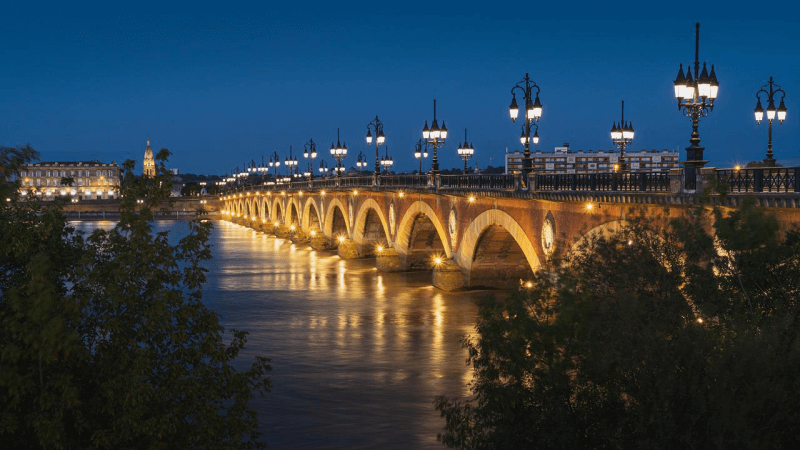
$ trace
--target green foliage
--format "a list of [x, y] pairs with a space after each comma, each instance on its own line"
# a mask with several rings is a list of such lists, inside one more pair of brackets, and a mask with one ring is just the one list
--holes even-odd
[[775, 218], [754, 207], [751, 200], [730, 213], [700, 207], [664, 228], [665, 220], [634, 218], [625, 230], [608, 238], [596, 237], [551, 272], [538, 274], [533, 289], [514, 291], [506, 299], [481, 302], [476, 339], [464, 341], [474, 373], [471, 399], [465, 401], [438, 397], [435, 404], [445, 419], [445, 429], [438, 439], [448, 446], [467, 449], [544, 448], [795, 448], [800, 444], [799, 413], [796, 406], [800, 400], [800, 231], [794, 229], [781, 233]]
[[[8, 202], [0, 206], [0, 440], [5, 448], [110, 448], [184, 448], [203, 449], [264, 448], [256, 431], [257, 415], [247, 406], [254, 392], [269, 392], [268, 360], [259, 357], [246, 371], [236, 371], [233, 365], [246, 342], [246, 333], [234, 330], [228, 342], [215, 314], [202, 304], [201, 298], [206, 269], [200, 264], [210, 258], [208, 221], [191, 221], [189, 233], [172, 246], [166, 232], [154, 233], [150, 224], [153, 208], [169, 196], [170, 176], [164, 165], [169, 151], [163, 150], [155, 157], [159, 163], [158, 176], [150, 179], [134, 176], [132, 162], [126, 162], [119, 224], [110, 231], [97, 230], [88, 237], [74, 231], [65, 221], [59, 202]], [[18, 149], [2, 149], [3, 170], [16, 171], [35, 154]], [[7, 181], [1, 189], [13, 189]]]

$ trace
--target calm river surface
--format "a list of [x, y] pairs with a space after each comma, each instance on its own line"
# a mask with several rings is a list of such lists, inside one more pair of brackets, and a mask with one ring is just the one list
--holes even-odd
[[[256, 396], [253, 406], [258, 410], [260, 428], [270, 449], [313, 448], [445, 448], [435, 440], [444, 422], [432, 405], [435, 395], [467, 396], [471, 370], [465, 365], [466, 353], [459, 344], [462, 336], [473, 333], [477, 310], [474, 302], [487, 292], [448, 294], [430, 286], [430, 272], [387, 274], [376, 271], [373, 259], [341, 261], [334, 252], [319, 252], [227, 222], [215, 222], [211, 238], [213, 256], [203, 297], [206, 305], [220, 314], [222, 326], [249, 331], [250, 335], [241, 362], [260, 354], [271, 359], [273, 391], [263, 398]], [[176, 238], [186, 233], [186, 222], [156, 222], [157, 229], [171, 229]], [[113, 226], [111, 222], [73, 222], [81, 230]]]

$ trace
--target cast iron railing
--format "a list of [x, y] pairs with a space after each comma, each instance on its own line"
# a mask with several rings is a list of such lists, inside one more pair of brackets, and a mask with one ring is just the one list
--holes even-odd
[[800, 168], [747, 168], [745, 169], [718, 169], [716, 172], [718, 182], [728, 184], [731, 193], [787, 193], [800, 192]]
[[535, 191], [587, 191], [642, 192], [670, 192], [670, 181], [669, 174], [664, 172], [635, 172], [631, 173], [603, 173], [581, 174], [535, 174]]
[[453, 188], [477, 190], [515, 190], [515, 175], [497, 174], [479, 175], [473, 174], [471, 175], [440, 175], [440, 188]]

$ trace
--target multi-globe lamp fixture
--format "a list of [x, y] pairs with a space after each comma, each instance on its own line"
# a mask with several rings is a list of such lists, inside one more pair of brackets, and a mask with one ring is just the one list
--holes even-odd
[[335, 146], [332, 141], [330, 151], [331, 155], [337, 161], [337, 165], [334, 169], [336, 173], [337, 178], [341, 176], [341, 174], [344, 170], [341, 164], [342, 159], [346, 156], [347, 150], [346, 143], [342, 144], [340, 141], [339, 129], [337, 127], [337, 140]]
[[624, 101], [622, 101], [622, 111], [620, 123], [614, 122], [610, 132], [612, 141], [620, 150], [620, 155], [617, 168], [618, 171], [623, 171], [627, 170], [625, 159], [625, 148], [631, 144], [634, 137], [634, 129], [631, 122], [625, 122], [624, 113]]
[[[529, 75], [527, 72], [524, 79], [520, 81], [511, 89], [512, 97], [512, 101], [509, 107], [509, 111], [512, 122], [515, 122], [519, 114], [519, 108], [516, 98], [516, 91], [520, 91], [523, 97], [525, 108], [525, 119], [520, 140], [524, 147], [522, 171], [524, 177], [523, 182], [527, 184], [527, 176], [532, 170], [532, 162], [530, 154], [530, 145], [532, 140], [535, 146], [539, 141], [537, 121], [542, 117], [543, 107], [539, 97], [540, 89], [538, 85], [530, 79]], [[533, 137], [531, 134], [532, 127], [534, 131]]]
[[692, 190], [696, 188], [696, 169], [704, 166], [708, 162], [703, 159], [703, 147], [699, 145], [700, 141], [698, 128], [700, 118], [708, 116], [713, 109], [715, 100], [718, 94], [719, 84], [717, 80], [713, 63], [709, 73], [705, 61], [700, 72], [699, 49], [699, 30], [700, 24], [696, 22], [694, 76], [690, 66], [683, 72], [683, 64], [680, 65], [678, 74], [674, 82], [674, 94], [678, 103], [678, 108], [686, 117], [690, 117], [693, 125], [690, 141], [691, 145], [686, 148], [687, 156], [684, 162], [685, 170], [685, 188]]
[[[775, 167], [777, 161], [773, 158], [772, 141], [772, 122], [777, 117], [778, 121], [782, 124], [786, 118], [787, 110], [784, 102], [785, 92], [781, 87], [774, 82], [773, 77], [770, 77], [769, 82], [761, 87], [761, 88], [756, 94], [757, 100], [757, 104], [754, 111], [756, 123], [760, 124], [764, 117], [764, 110], [761, 103], [761, 93], [767, 96], [768, 107], [766, 111], [768, 123], [768, 147], [766, 157], [763, 164], [767, 167]], [[774, 99], [775, 94], [781, 94], [779, 107], [775, 107]]]
[[474, 146], [467, 141], [467, 129], [465, 129], [465, 138], [464, 142], [460, 144], [457, 150], [458, 156], [464, 160], [464, 173], [466, 176], [468, 169], [468, 161], [474, 154]]
[[448, 131], [444, 121], [442, 123], [441, 129], [438, 125], [436, 114], [436, 101], [434, 98], [434, 115], [431, 127], [429, 129], [427, 119], [422, 132], [423, 138], [428, 146], [429, 144], [433, 149], [431, 171], [433, 175], [439, 175], [438, 150], [444, 145], [448, 135]]

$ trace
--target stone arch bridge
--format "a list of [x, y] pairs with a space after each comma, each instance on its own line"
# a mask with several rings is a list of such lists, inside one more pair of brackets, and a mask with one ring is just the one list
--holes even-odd
[[[385, 271], [433, 270], [433, 285], [446, 290], [485, 287], [503, 288], [530, 278], [559, 246], [572, 246], [590, 234], [615, 232], [625, 220], [634, 203], [641, 207], [645, 214], [667, 218], [682, 214], [695, 193], [682, 191], [679, 174], [656, 179], [635, 174], [623, 174], [612, 187], [612, 178], [580, 181], [580, 176], [565, 175], [559, 180], [550, 175], [529, 180], [527, 191], [519, 189], [519, 179], [502, 176], [405, 176], [332, 180], [243, 188], [219, 198], [225, 218], [321, 250], [336, 250], [341, 258], [375, 257], [378, 269]], [[800, 194], [787, 188], [782, 192], [757, 193], [762, 204], [779, 208], [782, 220], [787, 223], [800, 223]], [[726, 201], [735, 207], [743, 196], [731, 195]], [[736, 193], [753, 195], [752, 189]]]

